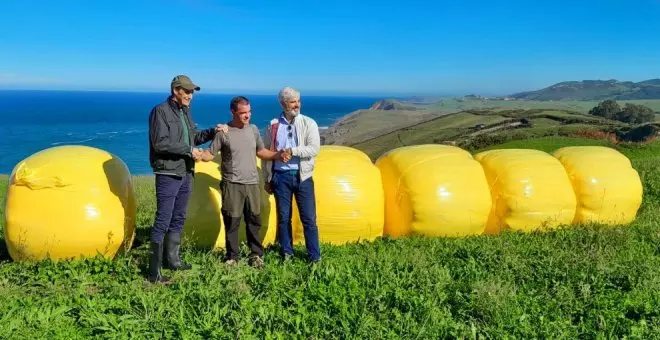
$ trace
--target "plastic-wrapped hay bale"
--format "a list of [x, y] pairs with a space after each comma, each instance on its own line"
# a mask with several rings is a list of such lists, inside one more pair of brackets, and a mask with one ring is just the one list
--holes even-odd
[[486, 151], [475, 155], [475, 159], [481, 163], [488, 179], [493, 199], [493, 209], [488, 222], [487, 233], [497, 233], [503, 228], [524, 231], [531, 231], [541, 228], [552, 228], [562, 225], [571, 224], [576, 210], [576, 198], [570, 181], [561, 163], [551, 155], [541, 151], [529, 149], [502, 149]]
[[557, 149], [553, 154], [564, 166], [572, 183], [577, 198], [578, 206], [574, 222], [578, 223], [627, 224], [634, 220], [642, 202], [643, 187], [638, 172], [632, 167], [629, 159], [621, 153], [611, 148], [599, 146], [574, 146]]
[[[324, 145], [315, 160], [315, 168], [313, 174], [315, 189], [317, 216], [317, 223], [319, 230], [319, 238], [322, 243], [328, 243], [338, 245], [366, 240], [371, 241], [383, 235], [384, 212], [383, 193], [380, 172], [366, 154], [354, 148], [344, 146]], [[297, 203], [294, 198], [292, 217], [294, 244], [304, 244], [304, 229], [300, 220]]]
[[483, 234], [492, 204], [487, 180], [481, 165], [475, 161], [470, 153], [458, 147], [442, 145], [419, 145], [397, 148], [381, 156], [375, 163], [381, 171], [385, 197], [385, 221], [384, 234], [396, 237], [414, 234], [433, 236], [462, 236]]
[[190, 194], [187, 209], [187, 216], [183, 231], [183, 238], [187, 241], [191, 242], [196, 247], [207, 249], [213, 249], [224, 248], [225, 244], [225, 228], [221, 214], [222, 200], [219, 185], [221, 175], [219, 162], [220, 157], [219, 154], [213, 162], [197, 162], [195, 166], [195, 173], [192, 190]]
[[130, 172], [122, 160], [103, 150], [85, 146], [61, 146], [43, 150], [28, 157], [16, 165], [11, 174], [7, 191], [4, 232], [9, 254], [16, 261], [39, 261], [48, 258], [55, 260], [96, 257], [98, 253], [107, 258], [113, 258], [118, 252], [130, 249], [134, 236], [136, 209], [135, 194]]
[[[222, 199], [219, 185], [221, 178], [221, 172], [220, 168], [221, 156], [219, 153], [212, 162], [197, 162], [195, 166], [195, 175], [192, 190], [187, 209], [187, 216], [183, 232], [184, 239], [199, 248], [216, 250], [225, 248], [225, 226], [221, 215]], [[262, 162], [257, 158], [258, 171], [260, 175], [261, 205], [261, 218], [262, 222], [261, 235], [264, 247], [275, 242], [276, 228], [276, 215], [274, 198], [265, 192], [260, 168]], [[247, 240], [245, 230], [245, 220], [241, 216], [241, 224], [239, 228], [239, 239], [243, 242]]]

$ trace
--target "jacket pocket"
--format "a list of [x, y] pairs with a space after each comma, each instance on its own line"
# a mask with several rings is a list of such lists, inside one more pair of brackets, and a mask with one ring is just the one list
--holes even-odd
[[302, 172], [306, 172], [304, 173], [310, 172], [313, 170], [314, 164], [314, 160], [312, 159], [308, 159], [310, 160], [301, 161], [301, 168]]
[[183, 137], [182, 130], [181, 121], [178, 119], [174, 119], [167, 117], [166, 121], [169, 126], [169, 128], [170, 138], [178, 142], [181, 142]]
[[155, 158], [154, 163], [154, 168], [158, 170], [162, 170], [166, 168], [165, 165], [165, 160], [162, 158]]

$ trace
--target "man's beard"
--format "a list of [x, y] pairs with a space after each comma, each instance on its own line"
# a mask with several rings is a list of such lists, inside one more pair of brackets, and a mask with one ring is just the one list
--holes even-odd
[[294, 110], [285, 110], [285, 113], [290, 116], [292, 117], [296, 117], [300, 112], [299, 108]]

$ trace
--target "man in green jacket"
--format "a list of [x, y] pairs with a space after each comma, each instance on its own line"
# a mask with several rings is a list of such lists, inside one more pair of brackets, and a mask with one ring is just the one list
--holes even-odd
[[[151, 253], [148, 279], [152, 282], [166, 282], [170, 280], [161, 275], [161, 266], [175, 270], [191, 269], [190, 265], [181, 261], [180, 256], [181, 233], [185, 222], [188, 200], [192, 187], [195, 161], [200, 159], [202, 150], [194, 147], [212, 140], [218, 131], [226, 131], [226, 126], [219, 125], [214, 128], [197, 130], [191, 116], [190, 105], [194, 92], [201, 89], [185, 75], [178, 75], [171, 81], [171, 94], [166, 100], [152, 109], [149, 118], [150, 162], [155, 178], [157, 209], [150, 237], [151, 245]], [[164, 262], [163, 258], [164, 251], [166, 255]]]

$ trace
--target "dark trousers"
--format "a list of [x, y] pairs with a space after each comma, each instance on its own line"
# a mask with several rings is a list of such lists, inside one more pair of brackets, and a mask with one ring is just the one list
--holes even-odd
[[263, 256], [263, 248], [260, 236], [261, 225], [260, 204], [260, 198], [261, 192], [258, 184], [246, 184], [221, 181], [220, 186], [222, 197], [222, 214], [225, 227], [226, 259], [232, 259], [237, 260], [240, 254], [239, 241], [239, 231], [241, 215], [244, 217], [246, 226], [246, 234], [248, 245], [250, 249], [250, 256]]
[[154, 223], [151, 232], [150, 238], [152, 242], [162, 244], [167, 233], [181, 233], [185, 222], [188, 201], [192, 186], [192, 182], [193, 178], [191, 173], [187, 173], [184, 177], [169, 175], [155, 174], [155, 183], [157, 203], [157, 209]]
[[292, 209], [292, 198], [295, 196], [303, 228], [306, 247], [309, 260], [314, 261], [319, 259], [321, 255], [319, 237], [316, 221], [316, 212], [314, 183], [311, 177], [301, 182], [298, 172], [281, 172], [275, 171], [272, 176], [271, 185], [275, 198], [277, 210], [277, 235], [282, 255], [293, 255], [292, 225], [291, 221]]

